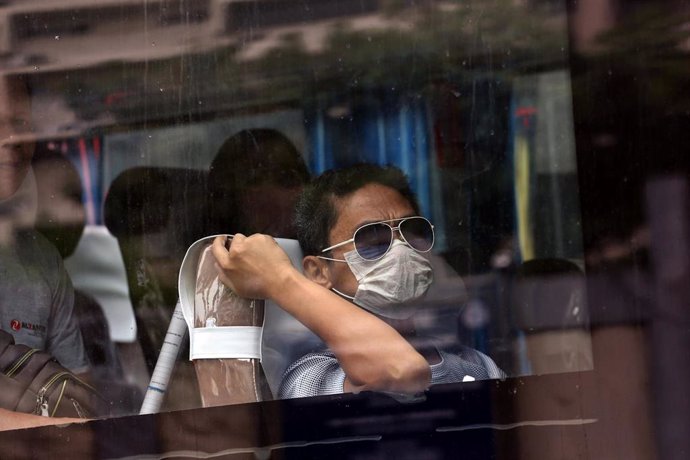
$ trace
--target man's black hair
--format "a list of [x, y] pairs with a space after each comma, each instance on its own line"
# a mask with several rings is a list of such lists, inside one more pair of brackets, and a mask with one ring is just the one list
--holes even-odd
[[306, 186], [301, 195], [296, 208], [295, 223], [299, 241], [304, 255], [319, 255], [322, 249], [329, 246], [329, 234], [338, 217], [336, 210], [335, 201], [352, 194], [363, 187], [370, 184], [378, 184], [394, 189], [411, 204], [416, 213], [420, 212], [419, 207], [405, 174], [395, 166], [382, 166], [371, 164], [358, 164], [344, 169], [330, 170], [323, 173]]

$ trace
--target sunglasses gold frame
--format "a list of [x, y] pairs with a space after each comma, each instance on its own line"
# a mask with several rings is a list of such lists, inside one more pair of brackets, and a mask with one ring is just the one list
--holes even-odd
[[[355, 243], [355, 249], [360, 257], [366, 260], [373, 261], [379, 260], [387, 254], [393, 244], [395, 231], [397, 231], [402, 239], [402, 241], [416, 251], [422, 253], [428, 252], [432, 249], [435, 242], [435, 236], [434, 225], [426, 218], [422, 216], [411, 216], [402, 218], [367, 223], [357, 228], [354, 232], [352, 238], [333, 245], [322, 250], [321, 253], [327, 252], [350, 243], [354, 243], [358, 232], [362, 229], [369, 226], [383, 224], [391, 229], [391, 238], [387, 249], [379, 256], [375, 258], [367, 258], [362, 255]], [[431, 243], [428, 250], [420, 250], [411, 245], [400, 230], [401, 223], [414, 219], [421, 219], [425, 221], [429, 224], [431, 231]], [[397, 226], [394, 227], [388, 224], [391, 222], [399, 222]]]

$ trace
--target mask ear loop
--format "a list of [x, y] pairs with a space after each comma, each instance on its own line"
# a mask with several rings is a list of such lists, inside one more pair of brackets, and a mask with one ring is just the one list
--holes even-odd
[[[347, 263], [347, 261], [343, 259], [339, 259], [331, 258], [323, 256], [319, 256], [317, 255], [316, 257], [323, 260], [338, 262]], [[349, 301], [354, 301], [354, 297], [350, 296], [347, 295], [341, 292], [334, 288], [330, 289], [342, 297], [351, 300]]]
[[351, 301], [354, 301], [354, 296], [350, 296], [334, 288], [331, 288], [331, 290], [342, 297], [343, 297]]
[[[354, 301], [354, 297], [346, 294], [334, 288], [331, 288], [331, 290], [342, 297], [347, 299], [351, 301]], [[347, 261], [343, 259], [336, 259], [323, 256], [316, 256], [316, 257], [324, 260], [347, 263]]]
[[320, 259], [331, 261], [347, 263], [347, 261], [343, 259], [339, 259], [331, 258], [323, 256], [317, 256], [319, 255], [315, 256]]

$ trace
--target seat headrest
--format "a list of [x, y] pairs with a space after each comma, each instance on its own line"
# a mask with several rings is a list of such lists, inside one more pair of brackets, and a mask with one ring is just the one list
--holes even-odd
[[110, 232], [118, 238], [157, 232], [167, 230], [182, 233], [185, 248], [204, 233], [207, 187], [207, 173], [203, 171], [179, 168], [138, 167], [122, 172], [111, 184], [104, 203], [104, 222]]

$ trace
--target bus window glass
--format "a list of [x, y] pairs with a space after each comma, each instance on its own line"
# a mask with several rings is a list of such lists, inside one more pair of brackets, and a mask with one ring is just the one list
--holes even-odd
[[[8, 1], [0, 20], [3, 78], [25, 84], [31, 104], [31, 134], [13, 134], [14, 143], [34, 145], [32, 178], [38, 212], [26, 220], [0, 212], [2, 238], [18, 229], [40, 231], [57, 249], [75, 237], [74, 248], [61, 256], [77, 293], [75, 306], [94, 384], [112, 401], [117, 415], [138, 413], [180, 296], [178, 275], [188, 248], [200, 238], [219, 233], [263, 233], [290, 240], [299, 236], [292, 220], [299, 193], [311, 179], [331, 169], [342, 170], [361, 163], [394, 166], [405, 174], [422, 216], [433, 224], [434, 249], [423, 255], [433, 267], [434, 283], [415, 306], [414, 331], [445, 352], [469, 349], [489, 358], [501, 371], [487, 376], [517, 376], [590, 370], [593, 366], [584, 278], [584, 261], [565, 4], [551, 1], [305, 1], [298, 5], [281, 1], [111, 1], [103, 3]], [[309, 328], [266, 303], [263, 359], [272, 398], [288, 365], [308, 351], [324, 345]], [[183, 340], [161, 411], [208, 406], [199, 389], [209, 387], [189, 358], [189, 338]], [[198, 326], [223, 326], [218, 315]], [[241, 325], [260, 327], [264, 320], [254, 317]], [[12, 286], [1, 286], [3, 295], [12, 295]]]

